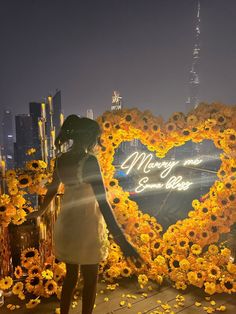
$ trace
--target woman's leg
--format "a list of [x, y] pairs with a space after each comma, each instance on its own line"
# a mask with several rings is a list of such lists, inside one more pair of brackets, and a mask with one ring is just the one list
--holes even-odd
[[78, 272], [79, 266], [75, 264], [66, 264], [66, 275], [63, 284], [61, 296], [60, 309], [60, 313], [63, 314], [68, 314], [70, 306], [72, 295], [78, 279]]
[[93, 310], [96, 296], [96, 292], [98, 273], [98, 264], [94, 264], [92, 265], [81, 265], [81, 271], [84, 281], [83, 291], [82, 296], [82, 314], [91, 314]]

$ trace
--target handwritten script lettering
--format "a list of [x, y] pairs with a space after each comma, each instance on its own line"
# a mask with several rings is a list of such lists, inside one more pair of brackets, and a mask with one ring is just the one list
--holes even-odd
[[140, 193], [148, 189], [174, 189], [179, 191], [183, 191], [188, 189], [194, 182], [188, 181], [184, 181], [183, 176], [174, 176], [168, 177], [176, 166], [193, 167], [198, 165], [203, 161], [197, 158], [193, 159], [173, 161], [174, 160], [166, 161], [154, 161], [155, 156], [151, 153], [148, 154], [143, 152], [133, 152], [122, 164], [120, 169], [126, 170], [126, 175], [130, 174], [135, 171], [142, 171], [145, 175], [156, 169], [160, 169], [160, 179], [166, 179], [167, 181], [165, 182], [149, 183], [149, 177], [147, 176], [142, 177], [138, 182], [138, 185], [135, 190], [136, 193]]

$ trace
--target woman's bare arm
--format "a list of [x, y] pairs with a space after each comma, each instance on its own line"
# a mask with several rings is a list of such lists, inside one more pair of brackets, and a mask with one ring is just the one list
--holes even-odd
[[110, 205], [107, 200], [106, 195], [106, 190], [103, 181], [100, 168], [97, 160], [95, 156], [90, 156], [86, 162], [84, 168], [83, 174], [84, 182], [90, 183], [92, 187], [96, 197], [99, 204], [100, 209], [103, 216], [107, 225], [108, 229], [113, 236], [116, 242], [120, 245], [122, 250], [126, 256], [131, 256], [139, 258], [139, 254], [137, 252], [127, 240], [116, 220]]

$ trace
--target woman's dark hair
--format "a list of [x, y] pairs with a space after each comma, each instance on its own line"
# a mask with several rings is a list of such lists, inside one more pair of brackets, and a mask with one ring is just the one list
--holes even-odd
[[90, 150], [95, 145], [100, 134], [101, 133], [99, 125], [96, 121], [85, 117], [81, 118], [74, 114], [68, 116], [65, 120], [55, 141], [55, 145], [57, 149], [60, 149], [61, 145], [70, 140], [71, 139], [76, 145], [76, 143], [82, 147], [86, 150]]

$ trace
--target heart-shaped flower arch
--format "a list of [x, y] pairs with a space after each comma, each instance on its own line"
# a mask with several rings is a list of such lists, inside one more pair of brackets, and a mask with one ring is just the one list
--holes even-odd
[[[144, 265], [134, 264], [125, 260], [118, 246], [112, 242], [108, 259], [100, 266], [105, 278], [111, 281], [122, 276], [127, 277], [133, 274], [139, 275], [140, 284], [146, 283], [148, 278], [161, 283], [164, 277], [168, 277], [175, 282], [176, 288], [184, 289], [190, 284], [200, 287], [205, 286], [205, 291], [211, 294], [215, 292], [236, 292], [236, 266], [230, 262], [231, 251], [227, 248], [216, 244], [219, 240], [221, 234], [229, 232], [231, 227], [236, 221], [236, 162], [235, 158], [236, 146], [236, 108], [217, 104], [200, 104], [195, 110], [186, 115], [178, 112], [173, 114], [167, 122], [163, 122], [162, 117], [154, 117], [150, 111], [141, 112], [137, 108], [104, 113], [98, 120], [102, 129], [101, 144], [98, 154], [109, 199], [117, 219], [123, 228], [127, 237], [135, 246], [145, 261]], [[167, 231], [162, 235], [162, 227], [155, 218], [141, 212], [135, 202], [129, 199], [129, 193], [124, 191], [114, 177], [115, 169], [113, 162], [115, 151], [123, 141], [130, 141], [134, 139], [138, 139], [159, 158], [163, 158], [170, 149], [176, 146], [184, 145], [186, 141], [200, 142], [206, 139], [213, 141], [216, 147], [223, 151], [220, 157], [222, 162], [218, 174], [218, 179], [200, 201], [195, 199], [192, 203], [193, 208], [189, 213], [187, 218], [169, 227]]]

